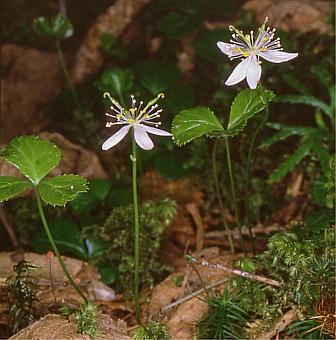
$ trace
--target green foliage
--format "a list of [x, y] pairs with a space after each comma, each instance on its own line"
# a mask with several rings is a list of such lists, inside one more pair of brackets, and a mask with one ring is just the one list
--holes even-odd
[[123, 94], [128, 92], [133, 86], [133, 74], [132, 70], [120, 68], [118, 67], [114, 67], [103, 72], [99, 79], [95, 84], [98, 90], [105, 92], [109, 92], [112, 96], [116, 96], [119, 98], [123, 98]]
[[320, 329], [311, 330], [322, 325], [320, 321], [306, 318], [306, 319], [294, 322], [289, 326], [287, 327], [285, 332], [286, 334], [287, 335], [292, 337], [295, 336], [295, 339], [309, 339], [313, 340], [326, 339], [333, 339], [333, 337], [323, 333], [321, 333]]
[[175, 83], [179, 81], [181, 74], [178, 68], [174, 64], [165, 62], [144, 62], [136, 65], [135, 69], [135, 73], [137, 81], [146, 89], [153, 95], [157, 95], [158, 93], [163, 92], [172, 87]]
[[10, 313], [12, 328], [14, 333], [36, 320], [35, 309], [33, 305], [36, 300], [36, 293], [37, 287], [34, 281], [34, 276], [30, 273], [37, 268], [37, 267], [24, 260], [20, 260], [13, 268], [14, 270], [14, 274], [7, 278], [6, 283], [8, 284], [10, 301], [11, 303]]
[[53, 169], [57, 166], [61, 158], [61, 153], [58, 147], [54, 144], [41, 138], [34, 136], [24, 136], [12, 140], [0, 154], [0, 156], [19, 169], [21, 173], [27, 177], [33, 184], [38, 184], [42, 178], [43, 178]]
[[131, 336], [132, 334], [133, 339], [140, 340], [167, 340], [171, 339], [168, 332], [166, 327], [159, 322], [152, 320], [148, 320], [150, 321], [146, 324], [140, 325], [138, 327], [131, 331]]
[[166, 179], [171, 180], [176, 180], [181, 178], [185, 176], [187, 172], [184, 166], [184, 159], [183, 154], [172, 151], [167, 151], [165, 152], [160, 152], [155, 158], [155, 164], [156, 168]]
[[157, 21], [155, 27], [168, 38], [177, 39], [183, 36], [193, 32], [199, 29], [202, 25], [202, 16], [198, 14], [188, 15], [183, 13], [175, 12], [170, 12], [164, 16]]
[[44, 17], [39, 17], [35, 19], [33, 23], [35, 31], [39, 34], [45, 36], [49, 37], [56, 41], [61, 40], [67, 39], [73, 35], [73, 28], [71, 23], [69, 19], [62, 13], [58, 13], [56, 16], [52, 17], [50, 21]]
[[75, 313], [74, 320], [76, 324], [76, 332], [79, 333], [88, 335], [92, 338], [100, 337], [101, 333], [98, 327], [99, 325], [99, 313], [97, 307], [97, 305], [91, 302], [87, 302], [86, 304], [81, 305], [80, 310]]
[[[77, 257], [85, 259], [88, 258], [87, 252], [84, 245], [83, 240], [80, 239], [80, 231], [76, 224], [68, 220], [59, 219], [54, 221], [50, 224], [50, 230], [56, 244], [60, 251], [67, 253], [74, 253]], [[32, 242], [36, 250], [41, 253], [45, 253], [50, 250], [50, 243], [47, 236], [44, 231], [35, 235]]]
[[117, 43], [117, 39], [114, 35], [107, 33], [103, 33], [101, 36], [101, 47], [102, 49], [107, 55], [112, 56], [116, 56], [122, 59], [124, 59], [127, 55], [127, 51], [125, 47], [121, 46], [117, 47], [116, 45]]
[[[270, 238], [268, 242], [268, 250], [256, 256], [255, 259], [246, 259], [237, 263], [238, 267], [243, 270], [249, 268], [254, 272], [261, 275], [278, 280], [281, 286], [276, 288], [268, 285], [258, 283], [254, 281], [238, 278], [234, 280], [234, 285], [238, 286], [250, 300], [250, 306], [256, 314], [269, 321], [268, 326], [269, 328], [277, 316], [290, 308], [296, 308], [302, 311], [306, 315], [312, 315], [316, 303], [323, 294], [333, 293], [335, 288], [334, 276], [335, 260], [335, 230], [330, 228], [321, 233], [309, 234], [306, 230], [302, 231], [277, 233]], [[263, 330], [268, 330], [266, 325]]]
[[238, 293], [234, 291], [230, 291], [227, 286], [223, 292], [224, 293], [217, 292], [215, 296], [211, 296], [206, 299], [208, 306], [208, 312], [197, 322], [195, 335], [197, 339], [242, 339], [242, 332], [243, 326], [247, 321], [247, 312], [241, 308], [241, 303], [242, 293]]
[[31, 187], [31, 184], [27, 181], [19, 178], [15, 178], [7, 176], [0, 176], [0, 201], [5, 201], [13, 197], [14, 196], [19, 194], [24, 191], [29, 187]]
[[[102, 225], [95, 225], [85, 228], [81, 235], [89, 239], [94, 238], [110, 242], [110, 246], [103, 253], [100, 257], [96, 258], [93, 262], [98, 263], [104, 262], [109, 263], [111, 267], [117, 268], [119, 275], [118, 279], [122, 288], [128, 297], [132, 290], [134, 262], [134, 256], [133, 205], [125, 207], [118, 207], [114, 209], [111, 214]], [[157, 252], [160, 246], [160, 242], [162, 234], [166, 226], [170, 224], [175, 213], [175, 202], [168, 198], [164, 198], [156, 202], [151, 201], [147, 201], [142, 204], [140, 210], [140, 219], [141, 233], [140, 237], [141, 241], [141, 252], [140, 275], [142, 284], [148, 286], [153, 286], [154, 281], [154, 277], [167, 271], [168, 267], [157, 262]]]
[[217, 118], [212, 111], [208, 108], [199, 106], [188, 110], [184, 110], [178, 115], [174, 119], [172, 125], [173, 126], [172, 131], [174, 141], [179, 147], [189, 142], [194, 139], [211, 132], [224, 131], [223, 127]]
[[19, 169], [21, 173], [31, 181], [31, 184], [26, 181], [5, 176], [0, 179], [0, 185], [3, 189], [0, 195], [0, 201], [6, 200], [25, 190], [28, 186], [34, 186], [41, 196], [42, 200], [47, 203], [53, 205], [65, 205], [66, 202], [75, 198], [79, 192], [83, 192], [87, 190], [87, 183], [85, 179], [80, 176], [74, 175], [64, 175], [46, 179], [41, 181], [48, 173], [58, 165], [61, 157], [61, 153], [59, 149], [55, 144], [35, 136], [24, 136], [12, 140], [0, 153], [0, 157], [6, 160]]
[[247, 123], [248, 119], [252, 118], [256, 114], [265, 108], [263, 93], [267, 101], [270, 102], [275, 96], [273, 92], [268, 90], [263, 89], [259, 86], [256, 90], [247, 89], [242, 91], [238, 94], [233, 102], [231, 107], [229, 120], [227, 128], [227, 134], [232, 137], [236, 135], [243, 130]]

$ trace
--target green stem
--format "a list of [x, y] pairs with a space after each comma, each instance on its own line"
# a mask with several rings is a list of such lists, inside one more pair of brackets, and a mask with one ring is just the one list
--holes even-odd
[[134, 248], [135, 260], [134, 283], [134, 296], [136, 311], [136, 316], [137, 322], [140, 322], [141, 314], [139, 299], [139, 291], [138, 293], [139, 285], [139, 271], [140, 249], [140, 236], [139, 213], [138, 206], [137, 183], [137, 152], [136, 148], [137, 148], [134, 136], [132, 132], [132, 154], [131, 158], [132, 164], [132, 180], [133, 196], [134, 218], [135, 244]]
[[269, 116], [269, 107], [267, 99], [265, 95], [263, 87], [260, 84], [261, 94], [261, 99], [265, 106], [265, 109], [263, 118], [253, 134], [249, 146], [246, 166], [245, 187], [245, 201], [246, 223], [249, 231], [249, 235], [252, 242], [253, 252], [255, 252], [255, 246], [250, 220], [250, 211], [249, 198], [251, 169], [252, 157], [254, 147], [257, 136], [264, 126]]
[[61, 266], [64, 273], [71, 284], [81, 297], [83, 298], [84, 302], [87, 302], [87, 299], [83, 293], [76, 284], [73, 280], [64, 263], [59, 252], [55, 242], [49, 228], [43, 209], [41, 200], [40, 195], [37, 188], [36, 189], [36, 196], [37, 204], [40, 216], [47, 235], [50, 242], [53, 250]]
[[226, 151], [229, 176], [231, 189], [231, 193], [235, 214], [235, 218], [237, 223], [241, 241], [244, 252], [246, 253], [246, 249], [242, 234], [240, 220], [237, 202], [236, 197], [235, 187], [233, 174], [232, 169], [230, 151], [228, 136], [224, 136], [225, 141]]
[[213, 175], [215, 184], [215, 188], [218, 201], [225, 229], [227, 234], [229, 244], [231, 252], [235, 254], [234, 244], [232, 239], [231, 230], [229, 229], [225, 214], [224, 206], [222, 196], [220, 190], [219, 180], [218, 175], [217, 168], [216, 151], [218, 143], [218, 139], [216, 139], [213, 146], [212, 155], [212, 161]]
[[59, 41], [55, 41], [56, 48], [57, 52], [61, 65], [63, 71], [70, 90], [72, 96], [76, 106], [79, 112], [81, 113], [83, 112], [82, 107], [76, 92], [73, 85], [67, 68], [60, 45]]

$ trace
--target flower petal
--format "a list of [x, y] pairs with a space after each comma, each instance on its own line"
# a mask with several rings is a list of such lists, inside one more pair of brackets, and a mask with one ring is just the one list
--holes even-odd
[[220, 41], [218, 41], [217, 44], [218, 47], [222, 52], [230, 57], [242, 54], [240, 47], [234, 44], [225, 43]]
[[152, 127], [144, 125], [141, 124], [141, 127], [146, 131], [149, 133], [161, 136], [172, 136], [172, 134], [166, 131]]
[[279, 51], [274, 51], [271, 50], [267, 51], [260, 52], [257, 54], [269, 62], [278, 63], [285, 62], [290, 60], [298, 56], [298, 53], [290, 53]]
[[154, 146], [153, 142], [152, 141], [144, 128], [144, 126], [139, 124], [140, 125], [134, 125], [134, 135], [136, 143], [143, 149], [146, 150], [151, 150]]
[[247, 80], [248, 84], [251, 89], [255, 89], [256, 88], [261, 76], [261, 67], [256, 56], [252, 56], [252, 58], [250, 66], [248, 69], [247, 74]]
[[239, 63], [233, 71], [227, 80], [226, 79], [225, 85], [229, 86], [232, 85], [236, 84], [243, 80], [247, 75], [248, 69], [250, 65], [252, 58], [252, 56], [250, 56]]
[[132, 125], [127, 125], [121, 128], [104, 142], [102, 145], [102, 149], [105, 150], [107, 150], [111, 148], [117, 144], [125, 137], [129, 130], [131, 126]]

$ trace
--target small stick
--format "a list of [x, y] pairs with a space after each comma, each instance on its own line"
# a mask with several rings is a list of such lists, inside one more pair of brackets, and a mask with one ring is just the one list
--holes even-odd
[[0, 203], [0, 219], [3, 223], [8, 234], [15, 248], [17, 249], [20, 247], [18, 239], [14, 230], [14, 228], [9, 219], [6, 211], [4, 203]]
[[184, 255], [189, 257], [189, 262], [193, 261], [191, 262], [208, 267], [216, 269], [220, 269], [226, 272], [239, 276], [247, 278], [261, 282], [278, 287], [280, 286], [280, 282], [278, 281], [267, 278], [257, 275], [246, 272], [236, 269], [234, 269], [217, 264], [210, 263], [204, 260], [198, 260], [195, 258], [189, 255]]
[[204, 287], [186, 296], [185, 296], [178, 300], [168, 305], [161, 308], [160, 309], [159, 311], [161, 312], [172, 308], [200, 294], [212, 288], [224, 283], [228, 281], [228, 279], [227, 278], [215, 282]]

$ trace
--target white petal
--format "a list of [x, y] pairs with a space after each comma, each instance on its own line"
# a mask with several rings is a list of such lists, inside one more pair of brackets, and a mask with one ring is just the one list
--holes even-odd
[[166, 131], [152, 127], [140, 124], [143, 129], [149, 133], [161, 136], [172, 136], [172, 134]]
[[132, 125], [126, 125], [118, 130], [117, 132], [110, 137], [103, 143], [102, 148], [103, 150], [107, 150], [111, 148], [117, 144], [125, 137], [129, 130], [131, 126]]
[[250, 65], [252, 58], [252, 56], [250, 56], [239, 63], [233, 71], [227, 80], [226, 79], [225, 85], [229, 86], [232, 85], [236, 84], [243, 80], [247, 75], [248, 69]]
[[135, 125], [134, 128], [134, 135], [136, 143], [143, 149], [146, 150], [151, 150], [154, 146], [153, 142], [152, 141], [148, 135], [145, 129], [140, 125]]
[[[225, 54], [231, 57], [232, 56], [234, 56], [242, 54], [241, 50], [240, 50], [239, 46], [237, 46], [233, 44], [226, 43], [219, 41], [217, 43], [218, 48]], [[239, 48], [239, 51], [236, 51], [235, 48]]]
[[247, 80], [248, 84], [251, 89], [255, 89], [256, 88], [261, 76], [261, 67], [258, 61], [256, 56], [254, 56], [253, 55], [252, 60], [247, 72]]
[[298, 56], [298, 53], [290, 53], [279, 51], [270, 51], [259, 52], [258, 55], [270, 62], [277, 63], [285, 62], [290, 60]]

